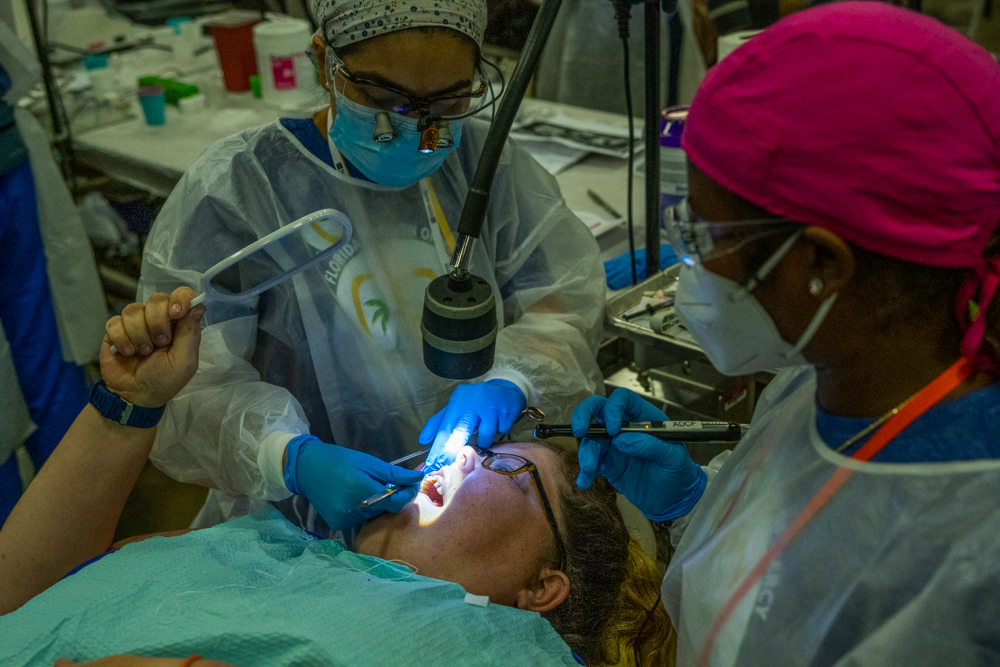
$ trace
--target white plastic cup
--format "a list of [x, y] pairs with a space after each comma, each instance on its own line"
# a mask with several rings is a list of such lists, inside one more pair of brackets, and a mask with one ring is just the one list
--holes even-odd
[[109, 55], [93, 55], [83, 58], [82, 62], [90, 79], [96, 98], [103, 100], [110, 100], [118, 97], [118, 83], [116, 74], [109, 66]]

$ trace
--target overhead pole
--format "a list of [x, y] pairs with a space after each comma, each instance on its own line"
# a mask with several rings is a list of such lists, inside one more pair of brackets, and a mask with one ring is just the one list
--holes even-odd
[[660, 101], [660, 38], [661, 34], [660, 17], [660, 0], [645, 0], [645, 109], [644, 113], [645, 131], [645, 161], [646, 167], [645, 182], [646, 242], [646, 276], [651, 277], [659, 271], [660, 257], [660, 147], [659, 137]]
[[48, 36], [47, 25], [43, 31], [39, 19], [35, 0], [25, 0], [26, 7], [37, 54], [41, 67], [44, 87], [52, 124], [53, 144], [59, 152], [60, 156], [59, 164], [64, 178], [73, 191], [75, 184], [72, 166], [74, 162], [72, 140], [69, 125], [63, 122], [61, 102], [52, 72], [51, 65], [48, 56]]

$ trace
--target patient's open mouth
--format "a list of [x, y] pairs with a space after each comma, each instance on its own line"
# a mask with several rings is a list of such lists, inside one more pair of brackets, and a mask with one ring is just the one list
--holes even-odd
[[436, 471], [425, 476], [420, 485], [420, 493], [424, 494], [430, 499], [432, 503], [438, 507], [442, 507], [444, 504], [445, 487], [444, 482], [444, 474], [440, 471]]
[[424, 526], [430, 525], [446, 512], [449, 506], [457, 496], [458, 491], [467, 476], [457, 464], [450, 464], [440, 469], [426, 474], [421, 483], [415, 503], [419, 514], [419, 525]]

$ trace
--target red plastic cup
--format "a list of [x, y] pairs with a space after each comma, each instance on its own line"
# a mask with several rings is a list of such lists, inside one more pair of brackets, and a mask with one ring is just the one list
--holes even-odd
[[257, 74], [257, 65], [252, 33], [252, 27], [260, 21], [260, 17], [234, 13], [234, 15], [224, 16], [210, 23], [211, 31], [218, 54], [226, 89], [235, 92], [241, 92], [250, 90], [249, 76]]

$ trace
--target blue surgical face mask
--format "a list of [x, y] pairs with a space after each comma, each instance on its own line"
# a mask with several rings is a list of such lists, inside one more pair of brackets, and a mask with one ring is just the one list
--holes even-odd
[[462, 122], [454, 121], [449, 125], [454, 137], [454, 145], [447, 148], [439, 148], [431, 153], [420, 153], [418, 149], [421, 133], [417, 128], [417, 120], [396, 114], [389, 114], [397, 136], [392, 142], [374, 142], [375, 110], [348, 100], [341, 92], [335, 91], [337, 112], [329, 135], [336, 146], [353, 166], [373, 182], [390, 187], [409, 187], [436, 171], [447, 157], [459, 144], [462, 132]]

